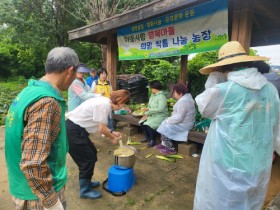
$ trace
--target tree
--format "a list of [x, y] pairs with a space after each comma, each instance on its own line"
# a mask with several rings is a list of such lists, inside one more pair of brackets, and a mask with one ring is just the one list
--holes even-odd
[[204, 87], [205, 81], [206, 83], [207, 76], [203, 75], [199, 73], [199, 69], [203, 68], [203, 67], [211, 64], [217, 62], [218, 56], [218, 51], [212, 51], [208, 52], [205, 52], [196, 54], [196, 56], [188, 62], [188, 77], [190, 92], [191, 92], [193, 97], [197, 96], [199, 94], [204, 91], [205, 88]]
[[[135, 8], [147, 3], [151, 2], [153, 0], [78, 0], [80, 1], [76, 1], [76, 7], [74, 7], [80, 11], [75, 12], [79, 13], [80, 17], [81, 17], [89, 24], [100, 21], [104, 20], [115, 15], [123, 13], [127, 11]], [[103, 67], [106, 67], [106, 62], [107, 58], [106, 57], [107, 45], [101, 45], [102, 63]], [[81, 5], [84, 5], [82, 9]]]
[[127, 11], [135, 8], [147, 3], [151, 2], [153, 0], [78, 0], [74, 2], [74, 4], [76, 9], [75, 13], [79, 15], [79, 17], [87, 22], [87, 24], [92, 24], [90, 23], [101, 21], [118, 14], [121, 14]]
[[[2, 0], [0, 3], [0, 35], [1, 55], [5, 56], [6, 65], [10, 63], [7, 56], [13, 55], [14, 64], [18, 66], [5, 67], [6, 72], [5, 77], [12, 74], [17, 75], [23, 75], [28, 78], [32, 76], [39, 77], [44, 73], [44, 64], [48, 51], [54, 47], [59, 46], [69, 46], [75, 49], [78, 53], [80, 61], [96, 68], [101, 67], [100, 45], [90, 43], [74, 42], [69, 42], [68, 37], [68, 31], [111, 16], [135, 7], [144, 3], [149, 2], [149, 0], [132, 0], [128, 1], [120, 0]], [[12, 54], [8, 54], [6, 45], [9, 43], [8, 49], [14, 49]], [[9, 37], [8, 41], [3, 39], [3, 33], [7, 34], [5, 38]], [[2, 58], [0, 63], [4, 65]], [[5, 26], [5, 29], [1, 28], [1, 26]], [[102, 52], [106, 52], [105, 47]], [[4, 76], [4, 71], [2, 71]]]
[[3, 43], [0, 43], [0, 69], [1, 75], [0, 73], [0, 78], [5, 79], [12, 75], [12, 72], [15, 71], [18, 65], [17, 62], [17, 50], [15, 47], [15, 46], [8, 44], [3, 45]]
[[[69, 11], [75, 11], [73, 4], [74, 0], [2, 0], [0, 4], [0, 23], [6, 26], [6, 31], [9, 31], [9, 41], [14, 46], [16, 46], [17, 51], [16, 60], [19, 65], [14, 74], [19, 75], [23, 75], [28, 78], [32, 76], [39, 77], [44, 73], [44, 64], [47, 53], [49, 50], [56, 46], [68, 46], [69, 44], [67, 31], [74, 27], [78, 27], [85, 24], [85, 22], [78, 18], [74, 14]], [[3, 45], [6, 42], [0, 41]]]

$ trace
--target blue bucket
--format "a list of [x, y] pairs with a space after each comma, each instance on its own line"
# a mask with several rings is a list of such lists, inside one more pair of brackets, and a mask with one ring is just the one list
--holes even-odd
[[123, 169], [117, 166], [118, 165], [114, 165], [110, 167], [108, 171], [108, 180], [107, 189], [110, 191], [118, 193], [119, 192], [127, 192], [131, 189], [134, 184], [136, 179], [133, 168], [129, 168]]

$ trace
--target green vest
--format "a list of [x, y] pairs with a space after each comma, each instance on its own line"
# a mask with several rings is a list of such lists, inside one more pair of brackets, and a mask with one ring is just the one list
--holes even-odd
[[11, 194], [17, 198], [24, 200], [36, 200], [37, 198], [32, 191], [27, 180], [21, 170], [19, 165], [22, 153], [21, 148], [24, 126], [24, 117], [26, 109], [33, 103], [44, 97], [53, 97], [58, 101], [62, 110], [60, 122], [60, 131], [57, 136], [51, 147], [51, 151], [47, 159], [47, 163], [52, 173], [53, 185], [56, 192], [60, 191], [65, 184], [67, 180], [66, 159], [66, 155], [68, 151], [68, 144], [65, 123], [65, 101], [61, 95], [49, 83], [41, 81], [29, 80], [28, 86], [15, 98], [8, 112], [6, 119], [5, 148], [5, 154], [8, 172], [9, 185]]

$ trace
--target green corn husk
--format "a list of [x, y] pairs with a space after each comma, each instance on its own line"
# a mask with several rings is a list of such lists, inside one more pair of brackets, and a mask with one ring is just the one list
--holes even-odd
[[130, 141], [132, 142], [127, 143], [127, 145], [141, 145], [141, 142], [134, 142]]
[[132, 142], [130, 136], [129, 136], [127, 140], [127, 145], [128, 145]]
[[161, 156], [157, 155], [156, 158], [167, 161], [171, 161], [169, 162], [173, 161], [171, 159], [164, 156]]
[[183, 159], [183, 156], [176, 154], [174, 155], [166, 155], [167, 158], [174, 158], [179, 159]]

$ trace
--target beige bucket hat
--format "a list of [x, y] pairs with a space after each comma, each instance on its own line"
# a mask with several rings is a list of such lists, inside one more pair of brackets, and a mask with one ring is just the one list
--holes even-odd
[[230, 41], [222, 46], [219, 51], [218, 60], [216, 63], [206, 66], [198, 71], [202, 74], [210, 74], [211, 72], [219, 70], [220, 67], [226, 65], [232, 64], [245, 62], [260, 61], [264, 61], [269, 60], [269, 58], [260, 56], [250, 56], [246, 54], [246, 52], [242, 46], [238, 41]]

